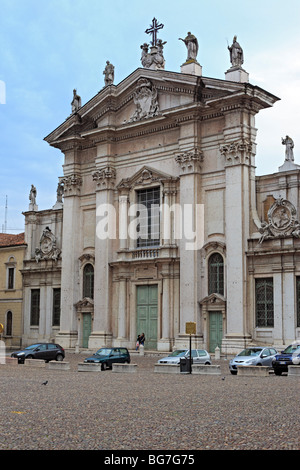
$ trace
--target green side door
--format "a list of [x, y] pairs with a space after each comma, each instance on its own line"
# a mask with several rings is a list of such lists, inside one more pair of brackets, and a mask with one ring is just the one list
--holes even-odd
[[148, 286], [137, 286], [137, 335], [144, 333], [146, 338], [144, 348], [150, 350], [157, 350], [157, 330], [158, 308], [158, 285], [150, 285]]
[[222, 312], [210, 312], [209, 317], [209, 352], [214, 353], [215, 350], [217, 346], [221, 349], [221, 345], [223, 336], [223, 321]]
[[82, 325], [82, 347], [87, 348], [88, 348], [89, 337], [91, 333], [92, 327], [92, 323], [91, 314], [89, 313], [85, 313], [83, 314]]

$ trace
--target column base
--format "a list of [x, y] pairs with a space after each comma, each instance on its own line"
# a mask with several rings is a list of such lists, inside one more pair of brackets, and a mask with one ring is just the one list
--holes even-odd
[[[176, 337], [173, 349], [173, 350], [180, 349], [189, 349], [190, 345], [190, 335], [184, 334], [180, 334]], [[191, 349], [203, 349], [204, 347], [204, 342], [203, 335], [192, 335], [191, 340]]]
[[252, 340], [252, 336], [248, 334], [245, 335], [237, 333], [234, 333], [230, 334], [226, 334], [222, 341], [221, 352], [226, 355], [227, 354], [231, 354], [235, 355], [237, 354], [248, 345]]
[[98, 349], [102, 347], [112, 347], [112, 333], [100, 332], [92, 332], [89, 338], [88, 348], [93, 349]]
[[71, 348], [75, 348], [77, 343], [78, 343], [78, 332], [76, 331], [61, 331], [56, 335], [55, 340], [56, 342], [65, 349]]

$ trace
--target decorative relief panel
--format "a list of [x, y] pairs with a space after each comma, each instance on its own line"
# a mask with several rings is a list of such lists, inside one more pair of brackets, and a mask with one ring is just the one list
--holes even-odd
[[159, 113], [158, 95], [155, 87], [147, 78], [142, 78], [138, 80], [136, 88], [134, 95], [133, 100], [136, 106], [135, 112], [131, 118], [130, 122], [138, 121], [143, 119], [157, 116]]
[[265, 240], [277, 238], [281, 238], [290, 237], [300, 238], [300, 223], [296, 219], [296, 209], [292, 203], [282, 198], [278, 198], [275, 202], [270, 208], [268, 212], [268, 222], [262, 222], [260, 230], [261, 236], [259, 242], [260, 244]]
[[36, 248], [35, 253], [35, 258], [37, 263], [42, 260], [51, 260], [57, 261], [60, 256], [61, 252], [56, 246], [56, 238], [49, 227], [46, 227], [44, 230], [40, 240], [40, 248]]

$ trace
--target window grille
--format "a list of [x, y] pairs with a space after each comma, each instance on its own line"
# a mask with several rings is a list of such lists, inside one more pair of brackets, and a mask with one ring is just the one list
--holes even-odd
[[208, 294], [216, 293], [224, 295], [224, 263], [222, 255], [218, 253], [214, 253], [209, 257], [208, 266]]
[[94, 298], [94, 269], [92, 265], [90, 264], [86, 264], [83, 271], [83, 295], [84, 299], [86, 297], [92, 299]]
[[53, 326], [59, 326], [60, 324], [60, 315], [61, 309], [60, 305], [61, 301], [61, 289], [59, 288], [54, 288], [53, 291]]
[[264, 278], [255, 280], [256, 300], [256, 327], [274, 327], [274, 311], [273, 288], [273, 278]]
[[39, 324], [40, 310], [40, 290], [38, 289], [32, 289], [31, 292], [31, 304], [30, 321], [30, 325], [33, 326], [38, 326]]
[[139, 206], [137, 232], [137, 248], [159, 246], [160, 242], [160, 188], [150, 188], [137, 191], [137, 202]]

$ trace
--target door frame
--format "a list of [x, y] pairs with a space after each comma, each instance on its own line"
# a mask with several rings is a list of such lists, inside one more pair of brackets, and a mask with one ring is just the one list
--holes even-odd
[[[146, 281], [136, 282], [132, 283], [132, 291], [131, 300], [130, 304], [131, 310], [134, 314], [132, 318], [131, 331], [131, 338], [134, 342], [134, 346], [136, 343], [136, 339], [138, 334], [143, 332], [137, 332], [137, 288], [141, 286], [145, 286], [156, 285], [157, 287], [157, 345], [161, 337], [161, 314], [162, 308], [161, 310], [162, 300], [162, 286], [160, 280]], [[158, 349], [158, 345], [156, 349]]]

